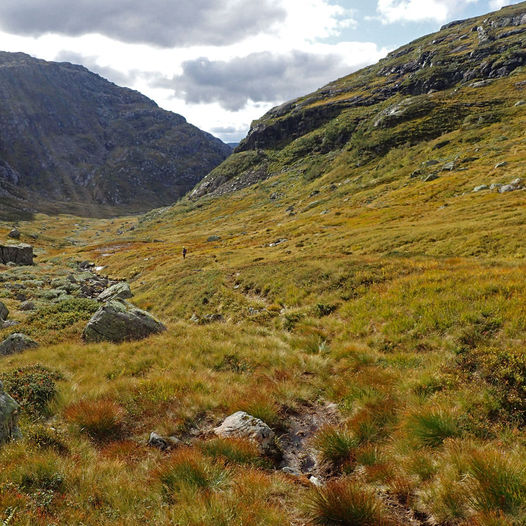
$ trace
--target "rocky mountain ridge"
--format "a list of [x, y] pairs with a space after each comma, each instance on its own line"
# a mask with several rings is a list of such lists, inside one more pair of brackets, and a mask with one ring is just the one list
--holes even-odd
[[[393, 52], [376, 64], [331, 83], [315, 92], [278, 106], [253, 123], [247, 136], [235, 150], [236, 154], [216, 169], [192, 192], [191, 196], [218, 195], [245, 187], [280, 173], [303, 157], [317, 157], [346, 150], [356, 152], [359, 164], [385, 154], [399, 144], [427, 141], [460, 128], [471, 115], [496, 120], [502, 116], [489, 114], [501, 104], [502, 100], [485, 100], [461, 101], [461, 96], [474, 88], [483, 91], [493, 81], [508, 77], [526, 65], [526, 2], [487, 15], [444, 25], [438, 33], [423, 37]], [[424, 118], [417, 129], [397, 135], [397, 125]], [[517, 90], [526, 88], [526, 83], [518, 79]]]
[[0, 57], [0, 200], [4, 216], [15, 215], [21, 211], [74, 212], [83, 215], [107, 214], [120, 207], [130, 211], [144, 211], [155, 206], [170, 204], [196, 184], [205, 175], [229, 155], [232, 149], [219, 140], [191, 125], [182, 116], [160, 109], [154, 102], [138, 92], [117, 86], [81, 66], [43, 61], [22, 53], [1, 52]]

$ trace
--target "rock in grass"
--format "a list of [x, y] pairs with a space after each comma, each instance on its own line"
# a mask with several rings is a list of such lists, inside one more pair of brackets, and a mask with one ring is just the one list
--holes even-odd
[[9, 314], [9, 310], [7, 308], [4, 303], [0, 302], [0, 321], [2, 321], [6, 320]]
[[163, 451], [175, 448], [182, 445], [182, 442], [178, 438], [173, 436], [167, 437], [163, 437], [158, 434], [154, 432], [151, 432], [148, 442], [148, 446], [157, 448]]
[[20, 333], [13, 333], [3, 341], [0, 345], [0, 355], [6, 356], [22, 352], [28, 349], [38, 347], [38, 343], [33, 340], [28, 336], [24, 334]]
[[125, 300], [131, 298], [133, 295], [130, 288], [129, 284], [126, 282], [120, 282], [111, 286], [105, 290], [97, 296], [97, 300], [101, 302], [106, 302], [112, 300]]
[[268, 455], [275, 455], [278, 451], [275, 434], [266, 423], [261, 420], [242, 411], [238, 411], [225, 419], [222, 424], [214, 429], [214, 433], [221, 438], [238, 438], [247, 439], [257, 443], [261, 452]]
[[2, 382], [0, 382], [0, 445], [13, 439], [20, 438], [21, 434], [17, 424], [19, 406], [17, 402], [8, 394], [4, 390]]
[[13, 239], [20, 239], [21, 235], [20, 231], [15, 227], [8, 233], [8, 237], [12, 238]]
[[83, 335], [84, 340], [88, 342], [96, 342], [107, 341], [117, 343], [125, 341], [139, 340], [147, 337], [153, 334], [162, 332], [166, 329], [163, 324], [148, 313], [136, 307], [129, 303], [122, 301], [111, 300], [101, 307], [92, 317], [84, 330]]
[[25, 244], [21, 244], [19, 245], [0, 245], [0, 263], [5, 264], [12, 263], [16, 265], [33, 265], [33, 246]]
[[488, 190], [489, 189], [488, 185], [478, 185], [480, 186], [476, 186], [473, 190], [473, 192], [479, 192], [484, 190]]

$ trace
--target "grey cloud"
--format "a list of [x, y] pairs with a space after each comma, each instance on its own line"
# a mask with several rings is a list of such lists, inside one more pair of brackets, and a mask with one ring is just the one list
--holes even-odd
[[128, 74], [109, 67], [99, 66], [97, 63], [97, 57], [93, 56], [85, 56], [78, 53], [67, 51], [61, 51], [57, 56], [55, 60], [59, 62], [69, 62], [73, 64], [77, 64], [82, 65], [91, 71], [96, 73], [108, 80], [120, 86], [128, 86], [132, 84], [136, 78], [140, 75], [140, 71], [133, 71]]
[[197, 45], [226, 45], [237, 42], [248, 36], [260, 33], [285, 17], [285, 13], [276, 0], [68, 0], [0, 0], [0, 28], [11, 33], [36, 36], [48, 33], [57, 33], [72, 36], [90, 33], [99, 33], [124, 42], [145, 43], [166, 47]]
[[184, 98], [187, 103], [206, 103], [219, 102], [224, 109], [235, 111], [242, 109], [250, 100], [254, 102], [273, 102], [287, 100], [312, 91], [337, 78], [350, 73], [349, 66], [344, 65], [339, 55], [320, 55], [298, 51], [294, 51], [288, 54], [276, 55], [269, 52], [256, 53], [229, 61], [212, 61], [206, 58], [201, 58], [183, 63], [183, 74], [170, 80], [166, 79], [157, 82], [158, 87], [172, 88], [176, 97]]

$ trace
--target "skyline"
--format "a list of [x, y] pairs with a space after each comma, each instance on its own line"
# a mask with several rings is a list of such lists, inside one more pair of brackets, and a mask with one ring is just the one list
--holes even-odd
[[246, 135], [250, 123], [274, 106], [317, 89], [329, 82], [376, 62], [390, 51], [420, 36], [436, 31], [444, 24], [455, 19], [472, 17], [519, 2], [511, 0], [316, 0], [261, 0], [256, 4], [248, 0], [154, 0], [146, 3], [141, 0], [115, 0], [109, 5], [104, 0], [79, 0], [73, 8], [67, 0], [3, 0], [0, 10], [0, 49], [4, 51], [21, 51], [46, 60], [66, 61], [81, 64], [111, 81], [140, 91], [157, 102], [161, 107], [183, 115], [188, 121], [228, 142], [237, 142]]

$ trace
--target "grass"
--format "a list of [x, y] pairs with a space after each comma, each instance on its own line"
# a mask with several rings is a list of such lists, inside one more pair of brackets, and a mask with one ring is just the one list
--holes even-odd
[[396, 524], [389, 519], [380, 500], [371, 490], [349, 480], [343, 479], [329, 482], [324, 488], [313, 490], [308, 501], [309, 514], [312, 524], [332, 526], [340, 524], [346, 526], [386, 526]]

